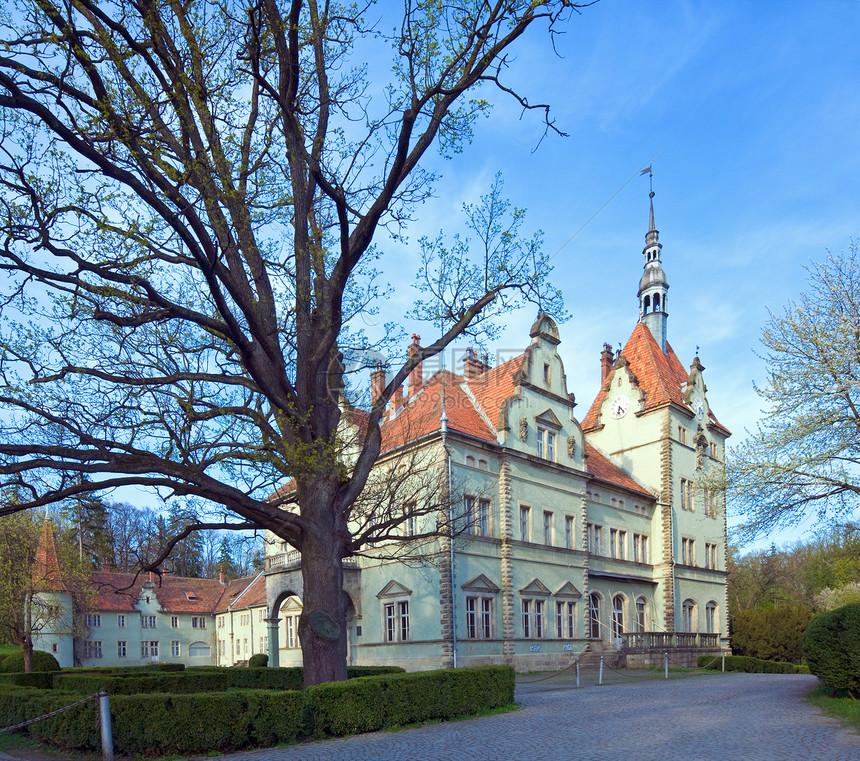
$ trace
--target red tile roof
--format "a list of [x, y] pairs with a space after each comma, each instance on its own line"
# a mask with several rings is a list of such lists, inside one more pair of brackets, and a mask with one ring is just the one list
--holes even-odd
[[246, 577], [229, 581], [222, 589], [222, 593], [214, 609], [214, 613], [222, 613], [232, 609], [237, 610], [266, 605], [266, 592], [265, 577], [261, 573], [254, 577]]
[[614, 463], [606, 456], [589, 443], [587, 441], [585, 446], [587, 458], [586, 463], [588, 473], [598, 480], [636, 492], [650, 499], [654, 499], [654, 495], [619, 466]]
[[53, 527], [51, 520], [45, 520], [36, 553], [32, 576], [33, 583], [37, 590], [62, 591], [68, 591], [61, 572]]
[[[682, 386], [688, 381], [689, 375], [670, 346], [663, 352], [650, 331], [645, 324], [640, 322], [636, 326], [621, 354], [629, 363], [629, 370], [635, 377], [640, 388], [645, 394], [644, 409], [652, 408], [670, 401], [684, 406]], [[603, 384], [581, 425], [585, 431], [595, 427], [600, 407], [606, 396], [609, 382]], [[609, 380], [615, 375], [616, 369], [610, 373]], [[711, 416], [715, 423], [716, 417]]]

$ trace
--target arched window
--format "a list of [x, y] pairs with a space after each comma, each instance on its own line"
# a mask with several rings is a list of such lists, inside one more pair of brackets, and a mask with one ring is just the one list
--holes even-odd
[[650, 296], [645, 296], [643, 302], [643, 313], [647, 314], [650, 310], [650, 306], [651, 302], [650, 300]]
[[592, 639], [601, 639], [600, 625], [601, 613], [601, 597], [595, 592], [589, 594], [589, 637]]
[[190, 643], [188, 651], [190, 657], [210, 657], [210, 647], [207, 643], [200, 641]]
[[617, 593], [612, 600], [612, 635], [615, 640], [621, 638], [625, 631], [625, 615], [626, 601], [623, 595]]
[[717, 633], [716, 623], [717, 619], [716, 613], [717, 611], [717, 604], [713, 601], [709, 601], [706, 606], [706, 615], [705, 624], [707, 633]]
[[696, 603], [691, 599], [686, 599], [682, 604], [682, 631], [687, 632], [695, 632], [695, 617]]
[[653, 304], [653, 311], [655, 312], [659, 312], [660, 310], [660, 297], [659, 293], [654, 295]]
[[470, 467], [475, 467], [475, 460], [474, 456], [470, 455], [469, 454], [466, 458], [466, 465]]
[[647, 629], [647, 622], [646, 618], [647, 606], [646, 599], [640, 596], [636, 600], [636, 604], [635, 631], [638, 633], [644, 633]]

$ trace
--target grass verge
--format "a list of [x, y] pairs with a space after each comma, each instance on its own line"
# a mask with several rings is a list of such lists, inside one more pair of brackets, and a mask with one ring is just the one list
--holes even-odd
[[845, 691], [839, 690], [835, 691], [835, 695], [831, 697], [832, 689], [822, 686], [813, 689], [807, 696], [807, 701], [811, 704], [820, 709], [827, 715], [840, 720], [845, 724], [860, 732], [860, 700], [851, 699]]

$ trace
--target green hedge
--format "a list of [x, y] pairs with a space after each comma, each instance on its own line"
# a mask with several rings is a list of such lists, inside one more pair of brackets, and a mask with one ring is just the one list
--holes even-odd
[[[50, 653], [38, 650], [33, 650], [33, 671], [38, 672], [55, 672], [60, 670], [59, 664], [55, 657]], [[2, 671], [8, 673], [13, 673], [24, 672], [24, 655], [23, 651], [19, 651], [6, 656], [2, 660]]]
[[[179, 672], [187, 670], [184, 663], [158, 663], [138, 666], [109, 667], [98, 667], [90, 666], [82, 667], [62, 668], [63, 674], [112, 674], [118, 676], [128, 675], [128, 676], [162, 672]], [[208, 670], [219, 668], [211, 666], [199, 667]]]
[[860, 604], [851, 604], [817, 615], [810, 624], [803, 639], [803, 653], [812, 673], [816, 675], [824, 685], [833, 688], [847, 690], [851, 697], [855, 697], [860, 688]]
[[52, 689], [55, 676], [55, 672], [35, 671], [31, 673], [20, 672], [18, 673], [0, 673], [0, 685], [4, 686], [11, 685], [44, 689]]
[[[129, 755], [197, 754], [213, 751], [221, 752], [380, 729], [385, 727], [470, 714], [512, 703], [514, 691], [514, 672], [509, 667], [495, 666], [407, 674], [393, 673], [315, 686], [303, 691], [277, 691], [247, 690], [210, 693], [117, 695], [110, 697], [115, 751]], [[69, 750], [94, 751], [99, 747], [95, 700], [30, 726], [27, 731], [37, 739]], [[22, 688], [4, 691], [0, 700], [0, 726], [13, 724], [74, 702], [73, 695]]]
[[[725, 656], [725, 671], [731, 671], [749, 673], [768, 673], [787, 674], [800, 673], [809, 674], [808, 666], [761, 659], [748, 656]], [[720, 657], [708, 656], [698, 656], [697, 665], [702, 668], [713, 670], [721, 670], [722, 666]]]

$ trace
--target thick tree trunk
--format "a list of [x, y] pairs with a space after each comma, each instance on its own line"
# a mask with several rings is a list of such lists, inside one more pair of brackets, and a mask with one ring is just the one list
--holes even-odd
[[33, 673], [33, 643], [31, 639], [27, 639], [22, 645], [22, 649], [24, 657], [24, 673]]
[[344, 550], [345, 525], [326, 489], [317, 489], [315, 494], [309, 495], [302, 505], [302, 515], [313, 522], [314, 530], [303, 532], [301, 568], [304, 588], [303, 609], [299, 622], [299, 631], [302, 647], [305, 686], [334, 681], [341, 681], [347, 679], [347, 639], [346, 620], [347, 596], [343, 589], [342, 561]]

